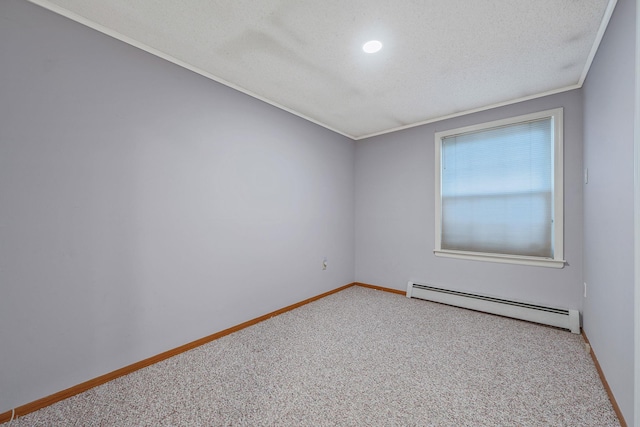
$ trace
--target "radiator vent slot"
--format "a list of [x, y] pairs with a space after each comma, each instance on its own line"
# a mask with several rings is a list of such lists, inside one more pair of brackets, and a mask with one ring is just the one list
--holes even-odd
[[486, 296], [439, 288], [408, 281], [406, 297], [411, 298], [417, 298], [475, 310], [558, 327], [567, 329], [574, 333], [579, 334], [580, 330], [579, 314], [578, 310], [555, 308]]

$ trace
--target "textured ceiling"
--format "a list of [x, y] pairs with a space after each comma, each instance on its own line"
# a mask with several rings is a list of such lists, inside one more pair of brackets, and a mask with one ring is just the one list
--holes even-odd
[[[352, 138], [357, 139], [479, 110], [574, 88], [581, 86], [615, 5], [615, 0], [434, 0], [392, 2], [371, 0], [338, 1], [278, 0], [190, 0], [172, 1], [138, 0], [30, 0], [35, 3]], [[361, 49], [363, 42], [376, 38], [384, 44], [383, 49], [375, 54], [366, 54]]]

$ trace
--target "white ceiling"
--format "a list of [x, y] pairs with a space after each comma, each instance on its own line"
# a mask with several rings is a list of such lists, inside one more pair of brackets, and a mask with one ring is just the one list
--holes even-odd
[[[399, 1], [365, 0], [259, 0], [190, 0], [172, 1], [138, 0], [30, 0], [35, 3], [354, 139], [358, 139], [480, 110], [575, 88], [581, 86], [617, 0], [410, 0]], [[370, 39], [379, 39], [385, 47], [377, 54], [365, 54], [360, 47]]]

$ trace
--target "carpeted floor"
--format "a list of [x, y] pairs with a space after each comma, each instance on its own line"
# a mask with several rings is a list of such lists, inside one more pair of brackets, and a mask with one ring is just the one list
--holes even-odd
[[338, 293], [108, 383], [13, 421], [9, 426], [153, 426], [158, 425], [199, 426], [615, 426], [619, 424], [581, 336], [557, 329], [466, 310], [359, 287], [352, 287]]

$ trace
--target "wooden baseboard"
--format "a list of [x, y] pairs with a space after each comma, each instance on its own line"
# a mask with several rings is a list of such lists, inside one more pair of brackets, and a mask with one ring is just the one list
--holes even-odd
[[368, 284], [358, 282], [354, 282], [353, 285], [359, 286], [372, 289], [398, 294], [405, 296], [406, 295], [406, 291], [389, 288]]
[[[356, 285], [356, 282], [346, 285], [302, 301], [264, 315], [216, 333], [159, 354], [74, 386], [0, 414], [0, 424], [16, 418], [22, 416], [58, 402], [120, 377], [169, 358], [243, 329], [307, 304]], [[366, 285], [360, 286], [371, 287]]]
[[[0, 423], [8, 422], [13, 418], [20, 417], [98, 386], [120, 377], [192, 349], [271, 318], [343, 290], [353, 286], [358, 286], [401, 295], [405, 295], [405, 291], [357, 282], [354, 282], [264, 315], [184, 345], [151, 357], [98, 377], [40, 399], [26, 404], [9, 411], [0, 414]], [[627, 427], [626, 423], [592, 348], [590, 346], [590, 353], [601, 380], [610, 399], [614, 410], [618, 417], [622, 427]], [[586, 343], [590, 342], [583, 330], [582, 335]]]
[[589, 352], [591, 356], [599, 376], [604, 387], [606, 391], [616, 414], [622, 427], [627, 427], [627, 424], [618, 405], [611, 389], [608, 383], [600, 365], [589, 341], [583, 329], [582, 332], [582, 336], [585, 341], [589, 346]]

